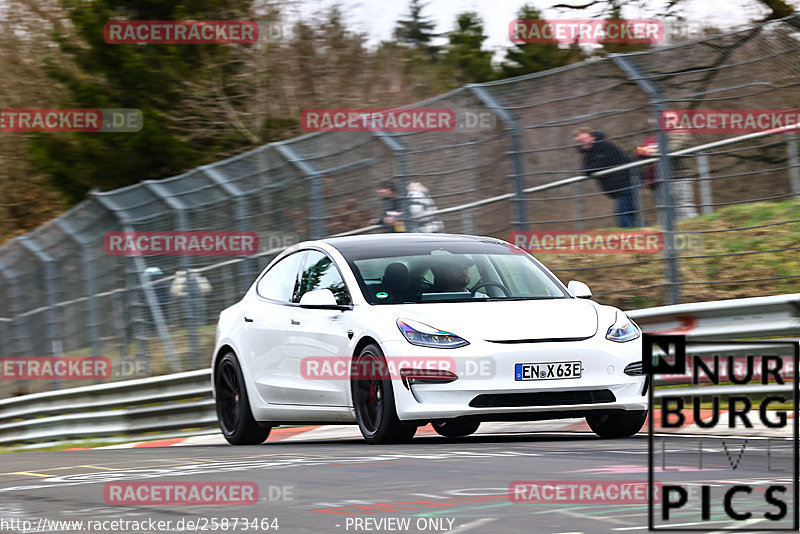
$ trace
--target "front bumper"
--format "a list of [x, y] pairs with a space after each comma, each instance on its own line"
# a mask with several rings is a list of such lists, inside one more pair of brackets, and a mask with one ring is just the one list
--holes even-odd
[[[391, 361], [424, 362], [429, 360], [451, 362], [460, 378], [450, 383], [415, 383], [407, 386], [399, 379], [393, 380], [396, 409], [400, 419], [421, 421], [460, 417], [470, 417], [487, 420], [546, 419], [568, 417], [581, 417], [590, 412], [620, 410], [646, 410], [645, 376], [628, 376], [623, 371], [628, 364], [641, 360], [641, 338], [622, 344], [595, 337], [588, 340], [577, 341], [510, 344], [499, 344], [482, 341], [456, 349], [432, 349], [414, 346], [402, 339], [384, 343], [384, 351]], [[515, 381], [515, 363], [563, 362], [580, 360], [583, 368], [581, 377], [530, 381]]]

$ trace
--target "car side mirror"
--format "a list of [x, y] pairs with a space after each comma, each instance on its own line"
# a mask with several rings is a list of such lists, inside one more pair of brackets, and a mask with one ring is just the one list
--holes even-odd
[[567, 288], [571, 295], [577, 298], [582, 298], [586, 299], [591, 298], [592, 294], [591, 290], [585, 283], [578, 281], [573, 280], [569, 282]]
[[330, 309], [349, 309], [349, 306], [343, 306], [338, 304], [332, 291], [328, 289], [320, 289], [318, 290], [309, 291], [303, 294], [299, 302], [300, 307], [307, 308]]

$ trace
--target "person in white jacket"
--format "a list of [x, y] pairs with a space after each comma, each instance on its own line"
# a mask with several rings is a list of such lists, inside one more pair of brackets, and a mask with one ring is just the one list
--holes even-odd
[[441, 220], [431, 213], [436, 211], [436, 206], [427, 189], [424, 185], [418, 182], [410, 182], [407, 187], [407, 204], [410, 217], [407, 218], [416, 231], [424, 233], [436, 233], [443, 232], [444, 226]]
[[[182, 298], [188, 296], [187, 272], [184, 270], [180, 270], [175, 273], [175, 277], [170, 288], [170, 294], [175, 298]], [[196, 269], [189, 269], [189, 275], [196, 285], [197, 290], [201, 296], [204, 296], [210, 292], [212, 288], [211, 285], [205, 277], [198, 273]]]

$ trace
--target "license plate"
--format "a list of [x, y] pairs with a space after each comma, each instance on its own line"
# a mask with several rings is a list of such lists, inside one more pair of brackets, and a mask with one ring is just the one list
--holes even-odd
[[580, 378], [582, 371], [582, 362], [578, 361], [569, 361], [565, 362], [520, 363], [515, 364], [515, 381], [541, 380], [564, 379]]

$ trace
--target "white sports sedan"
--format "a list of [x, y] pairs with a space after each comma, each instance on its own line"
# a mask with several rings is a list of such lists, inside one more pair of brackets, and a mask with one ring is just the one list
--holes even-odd
[[270, 263], [239, 302], [220, 313], [212, 364], [214, 393], [220, 426], [228, 442], [239, 445], [263, 443], [273, 425], [320, 423], [356, 423], [369, 443], [409, 441], [419, 426], [429, 423], [443, 436], [460, 437], [474, 433], [483, 420], [537, 420], [585, 417], [592, 430], [601, 437], [627, 437], [639, 432], [646, 418], [648, 384], [642, 372], [641, 330], [622, 311], [587, 300], [592, 294], [584, 283], [572, 281], [566, 287], [535, 258], [509, 243], [494, 238], [436, 234], [385, 234], [324, 239], [295, 244]]

